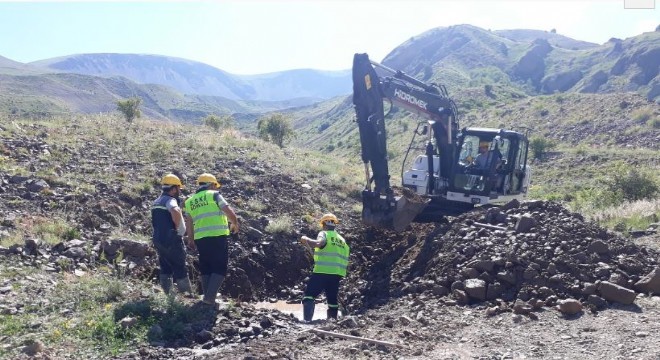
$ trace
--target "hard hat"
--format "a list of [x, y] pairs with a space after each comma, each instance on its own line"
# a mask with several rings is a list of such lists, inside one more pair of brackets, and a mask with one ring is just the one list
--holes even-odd
[[338, 224], [339, 222], [337, 218], [334, 214], [330, 213], [325, 213], [321, 218], [319, 222], [321, 227], [322, 226], [328, 221], [332, 221], [334, 224]]
[[490, 146], [490, 142], [486, 141], [480, 141], [479, 145], [480, 149], [482, 147], [488, 147]]
[[198, 177], [197, 182], [198, 185], [211, 183], [216, 184], [218, 187], [222, 185], [219, 183], [214, 175], [207, 173], [203, 173]]
[[161, 181], [161, 185], [166, 186], [179, 186], [180, 188], [184, 188], [184, 187], [181, 181], [178, 176], [175, 175], [170, 173], [164, 176]]

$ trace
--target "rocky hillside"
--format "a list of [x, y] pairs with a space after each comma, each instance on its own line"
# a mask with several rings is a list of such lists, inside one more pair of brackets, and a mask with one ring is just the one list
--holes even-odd
[[660, 32], [649, 32], [623, 40], [613, 38], [605, 44], [599, 45], [580, 42], [552, 33], [543, 33], [536, 31], [508, 30], [491, 32], [468, 24], [433, 29], [412, 38], [396, 48], [383, 60], [383, 64], [401, 70], [426, 81], [436, 81], [452, 87], [462, 87], [477, 83], [484, 84], [506, 84], [531, 94], [551, 94], [557, 92], [607, 93], [626, 91], [638, 91], [651, 100], [656, 98], [660, 93], [658, 74], [660, 66]]
[[310, 69], [298, 69], [267, 74], [249, 75], [235, 75], [203, 63], [184, 59], [154, 55], [122, 54], [81, 54], [38, 61], [30, 64], [52, 70], [105, 77], [122, 76], [142, 84], [159, 84], [168, 86], [184, 94], [217, 96], [237, 100], [283, 101], [301, 99], [307, 99], [307, 103], [349, 93], [351, 89], [350, 71], [322, 71]]
[[[649, 339], [658, 331], [660, 282], [658, 247], [643, 246], [588, 221], [555, 202], [532, 201], [476, 211], [433, 224], [414, 224], [401, 233], [366, 228], [359, 221], [359, 166], [315, 152], [280, 148], [231, 132], [213, 134], [199, 127], [142, 120], [128, 127], [119, 118], [80, 116], [37, 122], [16, 120], [3, 122], [0, 131], [0, 292], [1, 357], [20, 358], [44, 355], [70, 359], [101, 357], [128, 359], [143, 358], [308, 358], [341, 354], [345, 356], [434, 358], [465, 356], [481, 358], [507, 357], [513, 352], [525, 357], [548, 358], [558, 354], [584, 353], [587, 360], [632, 353], [651, 358], [660, 356], [660, 347]], [[221, 291], [225, 305], [218, 311], [203, 308], [192, 299], [181, 297], [167, 299], [158, 291], [155, 253], [150, 244], [149, 202], [159, 195], [158, 178], [168, 171], [179, 173], [187, 187], [184, 195], [190, 195], [196, 175], [207, 170], [219, 176], [223, 194], [241, 217], [242, 232], [230, 241], [230, 273]], [[338, 322], [307, 325], [279, 311], [258, 308], [254, 300], [299, 302], [312, 258], [296, 241], [301, 234], [312, 236], [317, 230], [316, 218], [329, 210], [340, 216], [340, 231], [352, 247], [350, 271], [341, 288], [344, 317]], [[312, 329], [317, 328], [385, 341], [384, 345], [354, 344], [328, 336], [322, 342]], [[196, 262], [190, 253], [189, 267], [193, 281], [197, 285]]]

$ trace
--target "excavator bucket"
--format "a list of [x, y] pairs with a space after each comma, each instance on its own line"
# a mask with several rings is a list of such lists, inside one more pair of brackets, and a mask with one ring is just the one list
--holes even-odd
[[416, 195], [407, 189], [403, 189], [403, 194], [400, 196], [394, 196], [394, 194], [382, 195], [366, 190], [362, 194], [363, 202], [362, 219], [364, 224], [380, 228], [390, 229], [399, 232], [404, 230], [413, 220], [413, 219], [425, 209], [429, 201]]

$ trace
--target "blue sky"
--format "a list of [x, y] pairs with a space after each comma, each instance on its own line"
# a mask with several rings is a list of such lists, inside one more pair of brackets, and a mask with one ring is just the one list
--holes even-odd
[[[521, 28], [545, 30], [556, 29], [558, 34], [602, 44], [612, 37], [625, 38], [653, 30], [660, 22], [660, 0], [561, 0], [547, 1], [525, 0], [502, 1], [496, 0], [439, 0], [403, 1], [399, 0], [271, 1], [180, 1], [106, 2], [93, 1], [59, 2], [0, 1], [0, 55], [21, 62], [26, 62], [79, 53], [131, 53], [167, 55], [200, 61], [235, 74], [254, 74], [300, 68], [335, 70], [350, 68], [353, 52], [368, 52], [372, 59], [381, 59], [397, 46], [411, 37], [438, 26], [469, 24], [492, 30]], [[654, 3], [656, 9], [624, 9], [624, 1]]]

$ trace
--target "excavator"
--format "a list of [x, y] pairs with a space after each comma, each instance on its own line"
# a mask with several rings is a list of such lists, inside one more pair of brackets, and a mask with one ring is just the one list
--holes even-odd
[[[471, 127], [459, 129], [457, 108], [443, 85], [426, 83], [402, 72], [370, 60], [367, 54], [355, 54], [352, 68], [353, 88], [353, 100], [359, 131], [361, 146], [361, 157], [364, 164], [366, 184], [362, 194], [362, 221], [367, 225], [399, 231], [403, 231], [412, 222], [436, 222], [447, 216], [455, 216], [470, 211], [476, 206], [489, 206], [526, 198], [531, 178], [531, 170], [527, 163], [529, 145], [527, 133], [503, 129]], [[402, 108], [422, 119], [417, 125], [405, 155], [401, 172], [402, 187], [391, 187], [387, 148], [386, 119], [395, 107]], [[413, 152], [418, 152], [410, 168], [406, 167], [408, 157]], [[389, 103], [388, 114], [385, 113], [385, 103]]]

